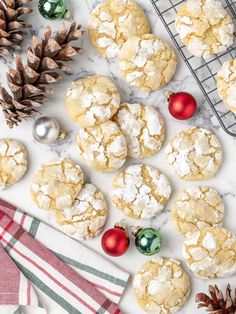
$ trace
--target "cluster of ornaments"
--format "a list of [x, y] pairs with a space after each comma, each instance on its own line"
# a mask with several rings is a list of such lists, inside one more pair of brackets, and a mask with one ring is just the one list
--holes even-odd
[[[114, 257], [120, 256], [126, 253], [130, 245], [130, 238], [126, 229], [123, 222], [117, 223], [114, 227], [106, 231], [103, 235], [101, 240], [101, 244], [104, 251], [107, 254]], [[161, 248], [162, 240], [159, 231], [152, 228], [146, 228], [134, 227], [132, 233], [135, 239], [135, 245], [138, 251], [144, 255], [151, 256], [159, 252]]]

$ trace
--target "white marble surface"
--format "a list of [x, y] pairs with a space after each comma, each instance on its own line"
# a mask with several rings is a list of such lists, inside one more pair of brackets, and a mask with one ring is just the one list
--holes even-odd
[[[86, 174], [87, 179], [98, 186], [106, 194], [110, 207], [110, 213], [106, 228], [110, 227], [122, 218], [122, 214], [116, 209], [111, 206], [109, 198], [109, 191], [114, 174], [99, 174], [89, 169], [84, 163], [79, 156], [74, 142], [74, 138], [78, 127], [72, 123], [65, 113], [63, 105], [63, 96], [70, 83], [76, 79], [91, 74], [101, 74], [111, 76], [119, 87], [122, 97], [122, 101], [142, 101], [158, 108], [165, 117], [167, 126], [167, 137], [163, 149], [154, 157], [142, 161], [155, 166], [168, 175], [172, 184], [173, 192], [172, 197], [163, 213], [155, 219], [140, 224], [144, 226], [152, 226], [160, 229], [164, 242], [160, 255], [183, 260], [181, 252], [183, 239], [175, 230], [170, 218], [170, 212], [175, 196], [181, 188], [189, 186], [191, 183], [184, 182], [177, 178], [167, 164], [164, 153], [164, 149], [170, 139], [176, 132], [194, 125], [208, 128], [214, 131], [219, 137], [222, 143], [224, 152], [224, 160], [220, 172], [212, 179], [201, 183], [218, 188], [224, 200], [226, 207], [225, 227], [236, 233], [235, 215], [236, 207], [236, 178], [235, 174], [236, 168], [236, 142], [223, 132], [217, 123], [203, 97], [197, 85], [178, 55], [178, 69], [174, 78], [167, 88], [174, 91], [183, 90], [193, 93], [197, 99], [199, 107], [198, 113], [192, 120], [181, 122], [175, 120], [169, 115], [163, 95], [163, 90], [148, 95], [130, 89], [120, 77], [117, 60], [106, 60], [98, 56], [91, 46], [85, 33], [80, 43], [85, 52], [78, 56], [73, 63], [73, 74], [67, 76], [65, 80], [55, 87], [55, 94], [50, 96], [50, 101], [40, 110], [43, 114], [56, 117], [71, 134], [71, 139], [58, 145], [48, 146], [40, 145], [33, 140], [31, 134], [32, 120], [22, 123], [19, 127], [9, 130], [4, 120], [2, 113], [0, 111], [0, 137], [11, 137], [21, 140], [27, 147], [29, 151], [29, 170], [22, 180], [5, 191], [0, 192], [0, 197], [12, 203], [45, 221], [53, 224], [50, 213], [39, 210], [32, 201], [30, 194], [30, 186], [32, 175], [41, 163], [60, 157], [69, 156], [80, 164]], [[236, 287], [235, 281], [236, 276], [230, 278], [211, 281], [204, 281], [197, 279], [187, 270], [191, 277], [192, 287], [192, 292], [188, 302], [178, 313], [185, 314], [190, 314], [204, 313], [204, 310], [197, 310], [194, 298], [197, 292], [206, 291], [208, 283], [217, 283], [223, 290], [229, 281], [232, 286]], [[133, 274], [138, 270], [141, 265], [147, 261], [148, 257], [143, 256], [137, 252], [132, 242], [131, 248], [127, 254], [119, 258], [110, 258], [114, 262]], [[97, 5], [97, 0], [70, 0], [69, 4], [76, 19], [82, 24], [85, 31], [89, 12]], [[172, 44], [166, 32], [148, 0], [136, 0], [145, 9], [152, 27], [152, 32], [162, 37]], [[131, 284], [130, 283], [120, 304], [120, 306], [125, 314], [140, 314], [144, 313], [136, 304]], [[35, 12], [30, 19], [33, 24], [33, 32], [38, 35], [42, 34], [43, 27], [49, 23], [56, 29], [58, 22], [47, 22], [38, 14], [35, 1]], [[43, 301], [50, 314], [64, 314], [63, 310], [43, 296]], [[86, 242], [86, 244], [102, 254], [100, 243], [100, 236], [96, 239]], [[0, 77], [1, 83], [5, 84], [5, 72], [8, 66], [1, 63], [1, 73]], [[128, 219], [129, 224], [137, 224], [139, 223]], [[127, 165], [137, 161], [129, 159]]]

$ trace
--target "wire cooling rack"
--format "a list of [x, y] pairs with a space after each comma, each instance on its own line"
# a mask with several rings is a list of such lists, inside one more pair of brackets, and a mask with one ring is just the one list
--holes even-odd
[[[203, 93], [207, 101], [220, 124], [227, 134], [236, 137], [236, 114], [226, 109], [217, 92], [216, 81], [215, 77], [219, 69], [224, 62], [230, 59], [236, 59], [236, 33], [234, 33], [235, 40], [233, 46], [223, 53], [218, 54], [206, 59], [193, 56], [182, 42], [175, 28], [175, 21], [176, 13], [180, 6], [186, 1], [176, 0], [150, 0], [173, 41], [180, 54], [188, 67]], [[234, 20], [234, 23], [236, 20], [236, 0], [222, 0], [221, 2]]]

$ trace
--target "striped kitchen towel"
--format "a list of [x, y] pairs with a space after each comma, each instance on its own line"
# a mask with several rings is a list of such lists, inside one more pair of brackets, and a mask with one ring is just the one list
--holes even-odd
[[[0, 250], [0, 304], [29, 305], [38, 307], [38, 300], [31, 283], [56, 302], [69, 313], [77, 314], [87, 314], [91, 313], [102, 314], [117, 314], [121, 312], [117, 305], [123, 293], [129, 277], [127, 273], [116, 266], [98, 254], [84, 246], [80, 242], [76, 241], [38, 220], [19, 210], [5, 201], [0, 200], [0, 243], [3, 247]], [[9, 283], [10, 278], [14, 285]], [[10, 297], [11, 292], [14, 297]], [[5, 295], [8, 294], [9, 300]]]

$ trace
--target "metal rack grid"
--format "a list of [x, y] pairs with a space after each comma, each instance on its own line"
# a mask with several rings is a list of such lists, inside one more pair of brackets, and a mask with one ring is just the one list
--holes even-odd
[[[236, 114], [226, 109], [217, 92], [216, 81], [215, 77], [219, 69], [224, 62], [230, 59], [236, 59], [236, 33], [234, 33], [235, 40], [233, 45], [223, 53], [218, 54], [206, 59], [193, 56], [182, 42], [175, 28], [175, 19], [176, 13], [181, 5], [186, 1], [182, 0], [150, 0], [173, 41], [177, 49], [188, 67], [203, 93], [207, 101], [220, 124], [227, 134], [236, 137]], [[222, 3], [231, 16], [236, 22], [236, 0], [221, 0]]]

